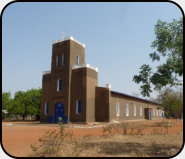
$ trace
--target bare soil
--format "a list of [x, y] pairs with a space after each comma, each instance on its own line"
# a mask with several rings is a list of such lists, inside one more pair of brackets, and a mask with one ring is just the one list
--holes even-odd
[[[156, 123], [161, 122], [163, 119], [158, 120], [128, 121], [137, 126], [145, 127], [144, 135], [134, 135], [134, 130], [132, 135], [124, 135], [117, 134], [109, 136], [107, 134], [103, 134], [102, 127], [109, 123], [102, 123], [80, 124], [66, 124], [65, 127], [66, 127], [65, 132], [73, 132], [73, 137], [74, 142], [68, 142], [64, 143], [63, 147], [59, 153], [60, 156], [171, 156], [177, 153], [180, 149], [182, 145], [183, 141], [183, 121], [179, 119], [177, 124], [175, 119], [171, 119], [170, 122], [171, 126], [168, 131], [170, 133], [161, 135], [152, 133], [154, 128], [158, 128]], [[58, 124], [42, 124], [39, 122], [2, 122], [2, 143], [4, 148], [7, 153], [13, 156], [18, 157], [24, 157], [33, 156], [33, 153], [30, 147], [30, 145], [38, 141], [38, 138], [42, 136], [49, 129], [53, 130], [58, 128]], [[164, 119], [163, 120], [168, 121]]]

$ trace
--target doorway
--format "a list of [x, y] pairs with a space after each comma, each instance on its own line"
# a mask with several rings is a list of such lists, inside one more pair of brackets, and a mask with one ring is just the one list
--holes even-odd
[[64, 104], [62, 102], [58, 102], [55, 106], [55, 123], [58, 123], [59, 121], [59, 119], [57, 118], [62, 117], [63, 120], [64, 118]]
[[144, 108], [144, 113], [145, 119], [150, 120], [152, 119], [151, 108]]

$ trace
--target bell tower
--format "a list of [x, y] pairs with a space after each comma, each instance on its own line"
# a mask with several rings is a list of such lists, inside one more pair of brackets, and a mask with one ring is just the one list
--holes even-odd
[[70, 102], [71, 94], [70, 92], [71, 88], [71, 84], [72, 66], [75, 65], [80, 65], [85, 63], [85, 45], [79, 42], [72, 37], [70, 35], [69, 37], [63, 38], [60, 40], [53, 41], [52, 50], [51, 74], [51, 87], [52, 89], [50, 90], [52, 95], [52, 103], [54, 110], [53, 109], [54, 114], [52, 115], [55, 115], [57, 104], [58, 103], [62, 103], [63, 105], [64, 120], [69, 121], [70, 121]]

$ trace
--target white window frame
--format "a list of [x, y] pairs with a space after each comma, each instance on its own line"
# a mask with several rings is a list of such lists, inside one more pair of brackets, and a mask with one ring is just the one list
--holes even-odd
[[[81, 100], [76, 100], [76, 114], [82, 114], [78, 112], [78, 101], [79, 101]], [[81, 107], [81, 109], [82, 109], [82, 108]]]
[[135, 117], [137, 113], [136, 109], [136, 105], [134, 105], [134, 115]]
[[59, 56], [57, 54], [56, 59], [56, 66], [59, 66]]
[[120, 107], [118, 102], [116, 105], [116, 116], [120, 116]]
[[129, 116], [129, 106], [130, 105], [126, 104], [126, 116]]
[[59, 89], [59, 81], [62, 79], [58, 79], [57, 82], [57, 92], [61, 91]]
[[48, 102], [45, 102], [44, 114], [47, 115], [49, 114], [47, 113], [46, 112]]
[[142, 112], [143, 108], [142, 110], [142, 106], [140, 106], [140, 115], [141, 117], [143, 113]]

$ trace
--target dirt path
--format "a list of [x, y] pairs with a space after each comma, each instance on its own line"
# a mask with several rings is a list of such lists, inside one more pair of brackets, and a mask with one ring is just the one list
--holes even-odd
[[[2, 138], [3, 146], [7, 153], [8, 153], [13, 156], [18, 157], [24, 157], [28, 156], [32, 154], [32, 152], [30, 148], [30, 144], [32, 144], [38, 140], [38, 138], [42, 136], [46, 130], [51, 129], [58, 129], [58, 128], [57, 124], [41, 124], [38, 122], [3, 122], [2, 125]], [[93, 125], [93, 124], [88, 125], [82, 124], [67, 124], [66, 127], [66, 132], [68, 131], [73, 132], [74, 137], [77, 138], [82, 137], [86, 135], [91, 135], [96, 136], [103, 135], [102, 128], [102, 124]], [[182, 120], [178, 120], [178, 124], [176, 124], [176, 120], [171, 120], [171, 128], [169, 128], [169, 133], [182, 133], [183, 131], [183, 124]], [[141, 121], [133, 122], [138, 125], [142, 125], [149, 126], [149, 128], [145, 130], [145, 133], [148, 133], [152, 131], [153, 127], [152, 126], [158, 121], [149, 121], [143, 120], [145, 121]]]

